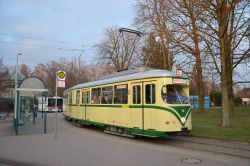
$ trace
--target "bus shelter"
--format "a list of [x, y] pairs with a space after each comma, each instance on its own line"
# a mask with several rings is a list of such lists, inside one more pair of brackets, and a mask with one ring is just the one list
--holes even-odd
[[[35, 121], [37, 114], [37, 108], [36, 97], [41, 96], [46, 99], [48, 92], [43, 81], [39, 78], [34, 76], [30, 76], [22, 80], [17, 89], [16, 90], [16, 96], [15, 105], [14, 116], [13, 125], [17, 136], [19, 133], [19, 126], [25, 125], [25, 118], [30, 117], [32, 117], [33, 121], [34, 126], [35, 125]], [[45, 134], [47, 131], [47, 116], [46, 111], [43, 111], [43, 107], [42, 110], [42, 118], [44, 119], [43, 123], [44, 127], [43, 128]], [[44, 116], [43, 117], [43, 112], [44, 112]]]

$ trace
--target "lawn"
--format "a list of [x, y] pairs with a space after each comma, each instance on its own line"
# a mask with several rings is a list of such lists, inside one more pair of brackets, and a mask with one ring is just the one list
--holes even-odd
[[196, 136], [210, 138], [224, 139], [226, 140], [241, 141], [250, 142], [250, 107], [237, 107], [236, 106], [234, 115], [230, 118], [230, 127], [226, 128], [223, 128], [219, 125], [221, 125], [221, 110], [220, 108], [216, 108], [206, 109], [205, 112], [199, 113], [195, 110], [192, 111], [192, 122], [193, 128], [191, 132], [191, 135]]

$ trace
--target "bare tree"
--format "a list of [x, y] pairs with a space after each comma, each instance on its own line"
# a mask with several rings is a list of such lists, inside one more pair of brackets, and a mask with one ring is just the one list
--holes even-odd
[[229, 120], [230, 112], [233, 112], [233, 101], [234, 97], [233, 92], [233, 79], [234, 69], [240, 64], [244, 61], [250, 58], [249, 52], [250, 50], [249, 44], [248, 46], [243, 46], [243, 40], [246, 36], [248, 26], [249, 18], [249, 14], [247, 14], [247, 10], [249, 7], [250, 2], [246, 0], [209, 0], [204, 8], [206, 16], [202, 22], [208, 26], [202, 30], [206, 44], [207, 48], [211, 55], [216, 69], [221, 76], [222, 105], [222, 118], [221, 123], [222, 127], [229, 127]]
[[[199, 35], [199, 18], [202, 12], [200, 5], [204, 3], [202, 0], [193, 1], [191, 0], [168, 0], [170, 1], [158, 0], [150, 1], [146, 0], [142, 0], [136, 3], [137, 16], [136, 19], [136, 24], [142, 25], [145, 31], [149, 31], [153, 32], [159, 36], [161, 45], [162, 51], [164, 66], [165, 69], [171, 69], [173, 61], [173, 54], [177, 60], [181, 58], [181, 66], [188, 65], [192, 64], [192, 72], [197, 82], [198, 93], [199, 99], [199, 111], [204, 110], [204, 88], [202, 63], [200, 45], [201, 43]], [[169, 54], [171, 49], [172, 55]], [[152, 49], [152, 45], [151, 48], [151, 52], [153, 52]], [[179, 57], [175, 56], [179, 54]], [[150, 50], [143, 50], [146, 51], [150, 51]], [[152, 40], [148, 42], [152, 42]], [[153, 55], [156, 56], [157, 54]]]
[[1, 94], [4, 90], [4, 89], [8, 87], [8, 84], [7, 86], [4, 84], [2, 84], [5, 80], [7, 78], [11, 75], [10, 74], [8, 67], [4, 65], [3, 60], [3, 58], [0, 58], [0, 92]]
[[148, 33], [152, 34], [152, 32], [153, 32], [155, 36], [159, 37], [159, 41], [161, 48], [160, 46], [162, 56], [164, 69], [166, 69], [171, 70], [172, 66], [172, 62], [171, 64], [173, 58], [171, 54], [170, 55], [169, 42], [170, 42], [169, 37], [170, 32], [167, 26], [167, 20], [168, 22], [167, 14], [166, 14], [169, 8], [168, 7], [168, 1], [162, 0], [152, 0], [154, 1], [146, 0], [139, 0], [135, 5], [137, 15], [135, 19], [135, 23], [138, 27], [139, 28], [147, 34]]
[[113, 27], [105, 30], [105, 37], [103, 41], [96, 45], [96, 48], [99, 54], [98, 53], [97, 59], [102, 63], [113, 68], [117, 71], [119, 71], [127, 69], [132, 67], [137, 60], [138, 56], [136, 52], [136, 43], [138, 40], [139, 36], [132, 34], [131, 34], [124, 32], [119, 32], [119, 30], [117, 27]]
[[28, 65], [24, 64], [21, 64], [19, 67], [20, 72], [26, 77], [30, 76], [31, 72], [31, 70]]
[[[78, 83], [80, 79], [82, 84], [82, 82], [86, 82], [88, 80], [85, 73], [85, 67], [86, 69], [84, 62], [81, 62], [81, 68], [79, 71], [78, 59], [74, 58], [69, 62], [62, 59], [56, 62], [54, 61], [49, 62], [45, 64], [38, 64], [35, 68], [33, 75], [36, 75], [42, 78], [44, 81], [46, 85], [49, 90], [49, 95], [52, 96], [55, 94], [55, 89], [56, 77], [57, 71], [62, 70], [66, 72], [66, 83], [65, 81], [66, 87], [64, 88], [58, 88], [58, 95], [61, 96], [62, 96], [64, 90], [78, 84]], [[79, 76], [79, 72], [80, 70], [80, 78]]]
[[141, 60], [143, 64], [143, 66], [154, 68], [163, 69], [165, 69], [164, 64], [164, 60], [162, 54], [161, 43], [155, 40], [157, 39], [155, 35], [152, 33], [150, 33], [147, 37], [146, 43], [142, 48], [142, 53]]
[[[172, 41], [172, 44], [177, 46], [184, 52], [181, 52], [183, 58], [183, 53], [192, 55], [194, 60], [194, 66], [192, 74], [193, 74], [196, 81], [197, 88], [198, 92], [198, 100], [199, 106], [198, 110], [199, 112], [204, 110], [204, 95], [205, 97], [204, 86], [205, 88], [203, 77], [202, 58], [201, 49], [200, 49], [202, 41], [201, 41], [199, 29], [202, 28], [200, 22], [201, 24], [200, 18], [203, 11], [201, 5], [207, 3], [203, 0], [195, 0], [197, 1], [189, 0], [169, 0], [170, 6], [168, 13], [168, 23], [171, 30], [170, 40]], [[182, 60], [182, 65], [185, 64]]]

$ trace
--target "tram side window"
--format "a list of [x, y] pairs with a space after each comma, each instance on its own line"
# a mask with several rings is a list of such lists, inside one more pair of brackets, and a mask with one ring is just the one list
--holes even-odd
[[93, 88], [92, 90], [91, 103], [94, 104], [100, 104], [101, 92], [101, 88]]
[[113, 86], [106, 86], [108, 87], [103, 87], [102, 90], [102, 99], [101, 103], [104, 104], [112, 104], [113, 96]]
[[64, 102], [65, 104], [69, 104], [68, 101], [68, 94], [65, 94], [64, 97]]
[[127, 104], [128, 102], [128, 88], [127, 84], [121, 84], [123, 85], [119, 85], [115, 86], [115, 90], [114, 101], [115, 104]]
[[86, 91], [82, 92], [82, 104], [85, 104], [86, 102]]
[[90, 102], [90, 91], [87, 91], [86, 102], [88, 105]]
[[90, 98], [90, 92], [89, 91], [85, 91], [83, 92], [82, 93], [82, 104], [89, 104]]
[[133, 86], [133, 104], [140, 104], [141, 102], [141, 89], [140, 85], [135, 85], [137, 86]]
[[146, 91], [145, 95], [146, 99], [146, 104], [154, 104], [155, 102], [155, 84], [147, 84], [145, 87], [145, 91]]
[[72, 93], [70, 93], [69, 96], [69, 104], [72, 104]]
[[80, 98], [80, 91], [77, 91], [76, 94], [76, 104], [79, 104]]

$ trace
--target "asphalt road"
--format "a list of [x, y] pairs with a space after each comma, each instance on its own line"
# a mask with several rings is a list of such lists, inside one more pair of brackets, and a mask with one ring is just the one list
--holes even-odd
[[54, 165], [67, 166], [71, 165], [96, 166], [155, 166], [199, 165], [204, 166], [231, 166], [250, 166], [250, 145], [246, 143], [231, 142], [218, 140], [205, 139], [183, 136], [163, 138], [159, 139], [145, 138], [137, 139], [127, 138], [106, 134], [100, 129], [93, 127], [80, 127], [74, 126], [68, 122], [59, 114], [58, 119], [58, 139], [54, 138], [54, 115], [50, 113], [48, 120], [49, 125], [48, 134], [37, 133], [31, 134], [24, 133], [19, 136], [0, 136], [0, 166], [9, 165]]

